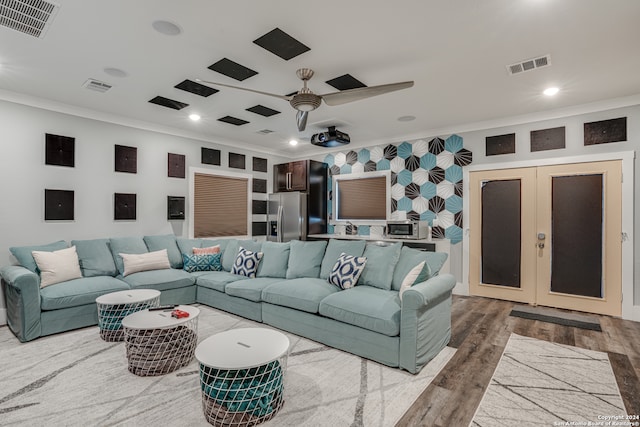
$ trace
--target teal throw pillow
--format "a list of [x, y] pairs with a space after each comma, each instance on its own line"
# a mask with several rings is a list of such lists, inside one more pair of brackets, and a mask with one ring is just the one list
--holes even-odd
[[352, 288], [357, 284], [358, 280], [364, 269], [367, 262], [367, 258], [353, 256], [342, 253], [339, 257], [332, 270], [328, 279], [329, 283], [333, 284], [342, 290]]
[[232, 274], [241, 275], [251, 278], [255, 278], [259, 263], [262, 258], [263, 254], [262, 252], [254, 252], [240, 247], [232, 268], [231, 272]]
[[216, 254], [194, 255], [183, 254], [183, 269], [189, 273], [193, 272], [204, 271], [219, 271], [222, 269], [221, 260], [221, 253]]

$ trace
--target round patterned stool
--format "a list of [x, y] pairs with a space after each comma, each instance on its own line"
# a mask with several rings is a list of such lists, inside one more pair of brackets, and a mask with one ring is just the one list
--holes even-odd
[[96, 298], [97, 309], [98, 313], [98, 323], [100, 331], [100, 335], [103, 340], [110, 342], [123, 341], [124, 337], [121, 323], [123, 318], [130, 314], [152, 307], [159, 306], [161, 292], [157, 290], [147, 289], [136, 289], [109, 293]]
[[200, 379], [203, 410], [205, 417], [210, 424], [217, 426], [252, 426], [272, 419], [284, 404], [284, 381], [288, 358], [289, 340], [285, 335], [277, 331], [263, 328], [247, 328], [231, 330], [214, 335], [201, 342], [196, 349], [195, 356], [200, 365]]

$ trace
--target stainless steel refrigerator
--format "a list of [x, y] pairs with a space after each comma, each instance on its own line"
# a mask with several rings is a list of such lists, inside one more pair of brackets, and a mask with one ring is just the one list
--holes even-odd
[[268, 231], [267, 240], [278, 242], [287, 242], [291, 240], [306, 240], [308, 227], [307, 222], [307, 194], [302, 192], [282, 192], [278, 193], [269, 194], [268, 203], [268, 219], [267, 217]]

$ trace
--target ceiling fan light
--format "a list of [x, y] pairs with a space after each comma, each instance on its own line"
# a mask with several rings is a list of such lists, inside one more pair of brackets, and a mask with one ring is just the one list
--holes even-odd
[[294, 95], [289, 104], [295, 109], [299, 111], [312, 111], [319, 107], [321, 102], [321, 98], [319, 96], [312, 93], [299, 93]]

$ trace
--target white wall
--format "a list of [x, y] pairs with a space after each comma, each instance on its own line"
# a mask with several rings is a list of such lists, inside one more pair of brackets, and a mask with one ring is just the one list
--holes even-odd
[[[268, 180], [267, 189], [271, 190], [272, 170], [273, 164], [288, 161], [288, 159], [248, 151], [238, 147], [231, 147], [98, 121], [8, 102], [0, 101], [0, 266], [13, 263], [8, 247], [46, 243], [58, 240], [86, 239], [103, 237], [173, 233], [179, 236], [187, 236], [189, 228], [188, 218], [184, 221], [167, 221], [166, 199], [168, 195], [186, 197], [188, 210], [188, 179], [167, 178], [167, 153], [185, 154], [187, 177], [189, 166], [250, 173], [257, 177]], [[75, 191], [75, 221], [44, 221], [44, 188]], [[45, 133], [75, 137], [75, 164], [73, 168], [45, 165]], [[137, 193], [137, 221], [113, 221], [113, 196], [115, 192]], [[137, 147], [137, 174], [114, 172], [114, 148], [115, 144]], [[201, 147], [221, 149], [221, 166], [201, 165]], [[246, 155], [246, 170], [228, 168], [228, 151]], [[252, 172], [252, 156], [268, 159], [268, 173]], [[0, 325], [4, 314], [4, 297], [0, 290]]]

